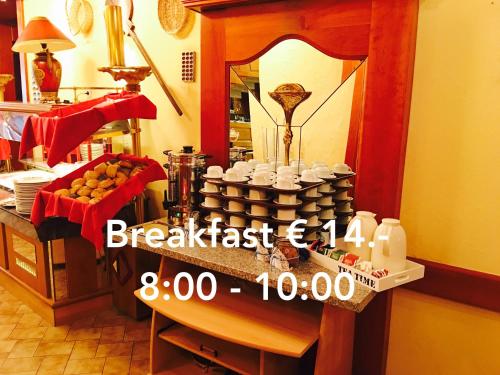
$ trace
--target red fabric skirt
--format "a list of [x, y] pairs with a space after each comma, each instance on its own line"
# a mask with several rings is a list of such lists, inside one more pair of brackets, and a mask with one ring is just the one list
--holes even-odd
[[117, 94], [111, 94], [95, 99], [60, 108], [38, 115], [31, 116], [27, 119], [23, 131], [19, 155], [21, 159], [28, 151], [38, 145], [44, 145], [48, 152], [47, 164], [51, 167], [65, 159], [66, 155], [76, 148], [104, 125], [113, 121], [133, 118], [156, 119], [156, 106], [143, 95], [125, 92]]
[[[35, 226], [39, 226], [48, 217], [65, 217], [71, 222], [81, 224], [81, 235], [93, 243], [98, 250], [102, 249], [104, 241], [103, 228], [108, 220], [113, 218], [118, 212], [123, 207], [134, 197], [142, 193], [149, 182], [167, 178], [164, 169], [154, 160], [147, 158], [139, 158], [131, 155], [119, 154], [105, 154], [67, 175], [54, 181], [39, 191], [36, 196], [31, 213], [31, 220]], [[95, 204], [87, 204], [71, 198], [52, 194], [56, 190], [69, 187], [73, 180], [82, 176], [85, 171], [93, 169], [97, 164], [116, 158], [123, 160], [127, 160], [145, 165], [144, 170], [129, 179], [123, 184], [117, 187], [105, 198]]]

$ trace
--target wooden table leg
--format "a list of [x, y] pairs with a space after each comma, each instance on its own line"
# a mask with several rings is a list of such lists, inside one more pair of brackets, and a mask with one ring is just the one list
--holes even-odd
[[354, 340], [355, 312], [326, 304], [323, 308], [315, 368], [315, 375], [350, 375], [352, 371], [353, 345]]

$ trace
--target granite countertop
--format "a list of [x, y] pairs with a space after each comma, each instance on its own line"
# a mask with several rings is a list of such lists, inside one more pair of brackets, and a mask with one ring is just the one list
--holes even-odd
[[[217, 243], [217, 247], [211, 248], [209, 239], [205, 239], [206, 248], [197, 247], [168, 248], [164, 240], [161, 247], [155, 248], [148, 246], [143, 235], [139, 235], [137, 241], [138, 248], [152, 252], [174, 259], [255, 283], [258, 276], [264, 272], [269, 272], [269, 287], [277, 288], [277, 280], [282, 271], [274, 268], [269, 264], [256, 260], [254, 251], [242, 248], [224, 248], [221, 243]], [[309, 261], [304, 261], [291, 270], [297, 278], [298, 283], [297, 297], [306, 294], [309, 299], [314, 299], [311, 287], [312, 277], [319, 272], [325, 272], [332, 277], [332, 293], [323, 303], [334, 305], [360, 313], [374, 297], [376, 292], [366, 287], [356, 283], [353, 297], [347, 301], [338, 300], [333, 290], [333, 282], [337, 273]], [[143, 224], [127, 229], [127, 234], [131, 245], [131, 228], [144, 227], [146, 231], [151, 228], [158, 228], [165, 232], [169, 228], [159, 220]], [[317, 291], [321, 296], [324, 292], [326, 287], [324, 279], [319, 278]], [[346, 280], [342, 279], [340, 286], [341, 293], [346, 295], [348, 284]], [[291, 291], [291, 282], [286, 277], [283, 288], [285, 292]], [[302, 281], [308, 282], [306, 287], [301, 286]]]

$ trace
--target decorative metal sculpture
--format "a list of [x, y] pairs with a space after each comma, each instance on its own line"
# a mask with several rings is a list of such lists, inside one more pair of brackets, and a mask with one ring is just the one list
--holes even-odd
[[285, 116], [285, 127], [286, 125], [285, 134], [283, 140], [285, 147], [285, 153], [284, 164], [288, 166], [290, 161], [290, 149], [293, 137], [292, 126], [292, 119], [294, 111], [297, 107], [311, 96], [312, 92], [307, 92], [302, 85], [294, 83], [286, 83], [278, 86], [274, 92], [269, 92], [270, 97], [282, 106]]

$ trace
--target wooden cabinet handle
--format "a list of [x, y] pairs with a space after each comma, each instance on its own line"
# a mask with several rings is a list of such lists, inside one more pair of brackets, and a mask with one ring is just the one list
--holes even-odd
[[200, 351], [203, 352], [207, 352], [211, 354], [215, 357], [219, 356], [218, 355], [218, 353], [216, 349], [213, 349], [209, 347], [207, 347], [202, 344], [200, 344]]

